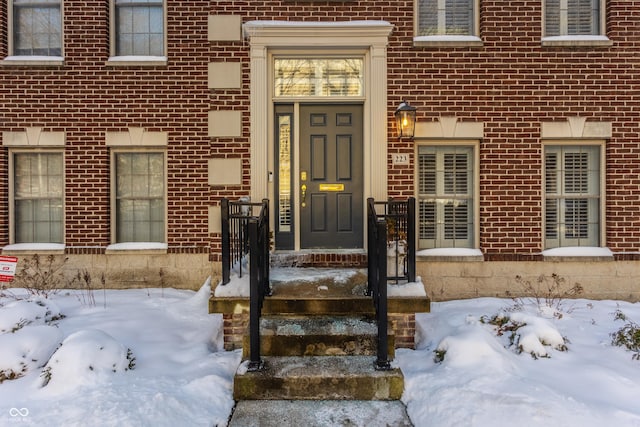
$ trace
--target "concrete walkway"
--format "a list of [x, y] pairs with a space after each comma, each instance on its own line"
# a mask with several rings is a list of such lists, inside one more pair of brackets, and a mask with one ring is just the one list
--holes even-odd
[[233, 427], [373, 427], [413, 427], [402, 401], [369, 401], [327, 400], [323, 401], [301, 400], [255, 400], [238, 402], [228, 426]]

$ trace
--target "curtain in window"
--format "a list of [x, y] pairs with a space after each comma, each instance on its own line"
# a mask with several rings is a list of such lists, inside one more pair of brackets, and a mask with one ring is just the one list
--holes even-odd
[[164, 56], [164, 16], [162, 0], [115, 0], [116, 40], [116, 56]]
[[164, 153], [116, 153], [116, 239], [118, 243], [127, 242], [165, 242], [165, 192]]
[[20, 56], [62, 56], [62, 26], [60, 0], [13, 0], [13, 54]]
[[14, 173], [15, 243], [63, 243], [63, 192], [64, 186], [63, 163], [63, 157], [61, 153], [16, 153], [13, 159]]

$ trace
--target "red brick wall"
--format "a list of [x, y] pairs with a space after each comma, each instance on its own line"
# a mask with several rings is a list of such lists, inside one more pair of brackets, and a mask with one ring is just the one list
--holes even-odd
[[[66, 244], [71, 252], [74, 246], [95, 246], [104, 247], [110, 243], [109, 151], [105, 145], [105, 132], [124, 131], [130, 126], [168, 132], [168, 242], [173, 251], [193, 251], [194, 247], [208, 249], [207, 219], [210, 191], [207, 181], [207, 162], [211, 152], [207, 129], [207, 120], [210, 103], [207, 85], [207, 65], [211, 56], [211, 47], [207, 41], [207, 18], [210, 1], [168, 2], [168, 66], [144, 66], [112, 67], [105, 65], [109, 55], [109, 2], [105, 0], [64, 1], [64, 48], [65, 64], [61, 66], [0, 66], [0, 90], [2, 94], [2, 131], [23, 131], [25, 127], [40, 126], [46, 131], [66, 131]], [[0, 229], [0, 245], [8, 244], [8, 226]], [[7, 209], [3, 203], [2, 223], [7, 224]], [[6, 14], [2, 8], [2, 22], [0, 28], [6, 29]], [[0, 51], [6, 52], [7, 44], [3, 37]], [[6, 201], [6, 186], [1, 194]]]
[[[107, 245], [109, 238], [109, 160], [103, 137], [107, 131], [124, 131], [129, 125], [169, 133], [169, 246], [218, 248], [219, 237], [207, 235], [207, 206], [224, 197], [236, 198], [249, 193], [249, 56], [247, 42], [207, 42], [207, 14], [239, 14], [243, 20], [268, 19], [308, 21], [386, 20], [395, 25], [388, 48], [389, 192], [390, 196], [413, 196], [414, 166], [392, 165], [393, 153], [413, 153], [414, 144], [396, 139], [392, 112], [403, 98], [418, 108], [418, 121], [431, 121], [442, 115], [485, 123], [485, 136], [480, 146], [480, 247], [489, 254], [531, 254], [542, 250], [542, 167], [541, 122], [565, 120], [569, 116], [581, 115], [591, 121], [612, 122], [614, 136], [607, 143], [607, 217], [606, 226], [607, 244], [613, 251], [640, 251], [640, 130], [640, 70], [640, 0], [607, 0], [607, 36], [615, 43], [608, 47], [541, 47], [542, 0], [481, 1], [480, 30], [483, 47], [413, 47], [413, 0], [332, 2], [258, 1], [202, 1], [168, 2], [168, 65], [155, 67], [105, 67], [108, 56], [108, 0], [94, 1], [65, 1], [65, 65], [53, 67], [0, 67], [0, 88], [3, 117], [2, 130], [19, 131], [30, 125], [67, 133], [67, 243], [72, 246]], [[208, 157], [243, 157], [243, 185], [209, 187], [206, 182]], [[207, 112], [211, 109], [244, 109], [242, 138], [207, 138]], [[242, 62], [243, 85], [242, 89], [207, 90], [207, 62], [232, 61]], [[8, 242], [6, 202], [0, 210], [0, 245]], [[0, 10], [0, 53], [6, 54], [6, 10]], [[6, 172], [0, 180], [1, 198], [6, 201]], [[0, 166], [6, 171], [6, 157], [1, 157]]]

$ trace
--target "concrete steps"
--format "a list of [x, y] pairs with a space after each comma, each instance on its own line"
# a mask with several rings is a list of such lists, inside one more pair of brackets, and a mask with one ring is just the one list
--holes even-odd
[[263, 358], [265, 366], [262, 370], [251, 372], [247, 370], [248, 361], [241, 363], [234, 380], [234, 400], [399, 400], [403, 394], [404, 380], [401, 370], [396, 368], [386, 371], [379, 371], [374, 369], [375, 356], [312, 356], [280, 357], [268, 356]]
[[[310, 317], [294, 316], [270, 316], [261, 318], [261, 347], [260, 354], [266, 356], [327, 356], [350, 355], [367, 355], [371, 356], [377, 354], [377, 326], [375, 320], [368, 317], [330, 316], [314, 316]], [[388, 347], [389, 357], [393, 358], [395, 354], [395, 342], [392, 328], [388, 328], [390, 332], [388, 336]], [[245, 335], [243, 341], [243, 358], [249, 358], [249, 336]]]
[[296, 401], [286, 400], [250, 400], [238, 402], [228, 427], [278, 427], [293, 426], [316, 427], [365, 427], [380, 426], [409, 427], [413, 426], [406, 412], [405, 406], [399, 401], [348, 401], [342, 400], [320, 401], [300, 400]]

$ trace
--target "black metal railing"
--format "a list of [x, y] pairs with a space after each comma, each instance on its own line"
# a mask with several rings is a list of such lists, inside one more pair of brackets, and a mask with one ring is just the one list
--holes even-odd
[[[415, 281], [415, 198], [410, 198], [405, 202], [392, 200], [385, 202], [376, 202], [371, 197], [367, 201], [368, 262], [368, 282], [367, 295], [372, 297], [376, 312], [376, 319], [378, 327], [376, 370], [390, 370], [390, 363], [388, 355], [388, 316], [387, 283], [391, 280], [397, 282], [402, 279], [412, 282]], [[391, 261], [394, 274], [389, 277], [388, 272], [389, 261]], [[402, 271], [398, 271], [401, 265]]]
[[377, 219], [385, 221], [387, 226], [387, 235], [386, 240], [388, 261], [387, 276], [387, 280], [397, 284], [401, 281], [414, 282], [416, 278], [416, 248], [415, 207], [416, 205], [415, 198], [411, 197], [404, 201], [391, 199], [383, 202], [374, 202], [374, 210]]
[[263, 366], [260, 356], [260, 333], [259, 329], [262, 306], [265, 297], [271, 294], [269, 279], [269, 250], [270, 246], [269, 215], [269, 207], [268, 200], [263, 199], [261, 203], [252, 203], [247, 200], [232, 202], [224, 198], [221, 202], [222, 232], [222, 263], [223, 285], [229, 283], [232, 269], [236, 270], [240, 276], [248, 270], [250, 277], [250, 302], [249, 325], [250, 349], [249, 370], [259, 370]]

